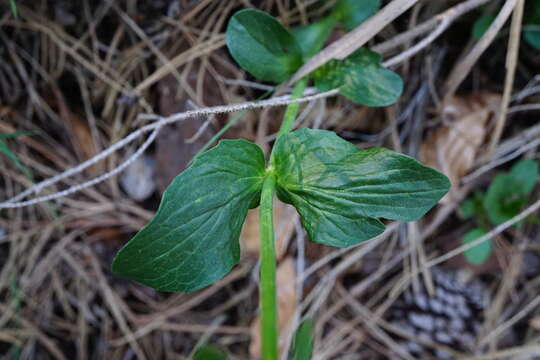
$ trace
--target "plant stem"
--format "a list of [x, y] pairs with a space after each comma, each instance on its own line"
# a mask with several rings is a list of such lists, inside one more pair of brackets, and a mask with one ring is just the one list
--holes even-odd
[[[263, 360], [278, 360], [278, 317], [277, 300], [276, 277], [276, 264], [272, 207], [273, 209], [273, 197], [276, 186], [276, 180], [270, 167], [267, 172], [262, 188], [260, 206], [260, 292], [261, 314], [261, 333], [262, 345], [261, 354]], [[287, 108], [278, 134], [278, 138], [292, 130], [300, 104], [289, 104]], [[296, 99], [302, 96], [307, 84], [307, 77], [302, 79], [294, 86], [291, 98]]]
[[[300, 104], [296, 103], [294, 104], [290, 104], [287, 106], [283, 121], [279, 130], [278, 137], [282, 136], [292, 130], [297, 113], [298, 113], [299, 105]], [[291, 97], [291, 99], [296, 99], [300, 98], [303, 94], [307, 84], [309, 78], [304, 77], [295, 84]]]
[[262, 189], [260, 205], [260, 286], [261, 318], [262, 360], [277, 360], [278, 356], [278, 324], [276, 281], [276, 265], [272, 209], [273, 205], [273, 196], [275, 189], [275, 176], [270, 172], [268, 172], [264, 181]]

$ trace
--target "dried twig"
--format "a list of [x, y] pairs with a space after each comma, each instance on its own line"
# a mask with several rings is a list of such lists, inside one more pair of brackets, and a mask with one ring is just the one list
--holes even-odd
[[496, 18], [482, 37], [469, 53], [465, 57], [464, 59], [455, 66], [448, 78], [448, 81], [446, 85], [446, 91], [445, 100], [449, 99], [455, 92], [459, 86], [469, 73], [476, 62], [493, 41], [512, 12], [518, 0], [507, 0], [502, 8]]
[[494, 133], [488, 148], [488, 153], [492, 155], [499, 141], [506, 121], [508, 109], [511, 98], [518, 59], [520, 41], [524, 6], [524, 0], [518, 0], [513, 13], [508, 46], [506, 62], [506, 75], [503, 96], [498, 114]]

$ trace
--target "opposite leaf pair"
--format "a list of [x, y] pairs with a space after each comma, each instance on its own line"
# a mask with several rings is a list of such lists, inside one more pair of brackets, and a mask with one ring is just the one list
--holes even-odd
[[[292, 33], [282, 26], [275, 18], [259, 10], [247, 9], [236, 13], [229, 22], [226, 35], [228, 50], [241, 67], [260, 80], [280, 83], [289, 79], [303, 64], [306, 58], [316, 53], [326, 40], [340, 15], [332, 16], [317, 23], [299, 28]], [[360, 104], [371, 106], [385, 106], [395, 103], [403, 91], [403, 82], [399, 75], [381, 66], [381, 58], [378, 54], [366, 49], [360, 49], [344, 59], [331, 61], [317, 70], [313, 75], [316, 87], [321, 91], [339, 88], [341, 94]], [[349, 20], [354, 23], [365, 19], [366, 13], [361, 19]]]
[[351, 246], [379, 234], [385, 229], [378, 217], [396, 220], [411, 221], [421, 217], [448, 191], [450, 184], [445, 176], [409, 157], [381, 148], [362, 150], [329, 131], [301, 129], [280, 137], [276, 143], [268, 167], [259, 146], [244, 140], [224, 140], [216, 147], [204, 153], [185, 171], [176, 177], [165, 193], [155, 218], [144, 228], [119, 252], [113, 264], [113, 272], [163, 291], [193, 291], [208, 285], [222, 277], [239, 261], [239, 235], [248, 209], [258, 206], [262, 184], [266, 176], [275, 176], [278, 198], [295, 206], [312, 241], [333, 246]]

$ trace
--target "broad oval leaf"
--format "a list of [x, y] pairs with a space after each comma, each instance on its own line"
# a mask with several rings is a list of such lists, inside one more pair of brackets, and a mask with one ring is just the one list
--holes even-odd
[[343, 60], [332, 60], [321, 67], [314, 72], [315, 86], [321, 91], [327, 91], [336, 88], [340, 88], [340, 93], [350, 99], [360, 104], [375, 107], [387, 106], [396, 102], [403, 92], [403, 82], [400, 76], [392, 71], [385, 68], [380, 65], [381, 59], [380, 55], [367, 49], [361, 48]]
[[229, 51], [239, 65], [255, 77], [262, 80], [280, 83], [288, 79], [302, 64], [302, 53], [300, 47], [291, 33], [279, 23], [276, 19], [262, 11], [251, 9], [247, 9], [236, 12], [230, 20], [226, 32], [226, 40]]
[[216, 147], [200, 155], [189, 168], [175, 178], [165, 192], [156, 216], [120, 250], [113, 262], [112, 269], [114, 273], [162, 291], [194, 291], [212, 283], [227, 274], [239, 260], [239, 235], [248, 209], [257, 205], [262, 185], [265, 164], [263, 154], [258, 146], [245, 140], [224, 140]]
[[343, 24], [346, 30], [350, 31], [359, 25], [378, 11], [381, 5], [381, 0], [340, 0], [336, 5], [334, 12], [334, 16], [338, 18]]
[[338, 137], [335, 133], [321, 130], [301, 129], [283, 136], [276, 142], [272, 159], [272, 165], [277, 181], [277, 194], [280, 199], [295, 206], [312, 241], [333, 246], [350, 246], [379, 234], [384, 230], [384, 225], [376, 218], [383, 218], [404, 221], [416, 220], [425, 214], [449, 189], [450, 183], [447, 177], [433, 169], [423, 165], [414, 159], [383, 148], [374, 148], [367, 150], [361, 150], [354, 145]]

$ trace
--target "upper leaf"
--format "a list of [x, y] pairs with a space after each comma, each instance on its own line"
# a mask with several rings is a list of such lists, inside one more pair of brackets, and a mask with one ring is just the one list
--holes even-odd
[[343, 60], [331, 60], [314, 72], [315, 86], [321, 91], [327, 91], [336, 88], [340, 88], [340, 93], [357, 103], [369, 106], [386, 106], [395, 103], [403, 91], [403, 82], [400, 76], [380, 65], [381, 59], [380, 55], [367, 49], [361, 48]]
[[301, 48], [305, 58], [311, 57], [317, 53], [323, 47], [333, 28], [336, 23], [336, 19], [332, 17], [327, 17], [312, 24], [298, 27], [293, 29], [292, 32]]
[[378, 11], [381, 5], [381, 0], [340, 0], [336, 5], [334, 12], [334, 14], [343, 24], [347, 31], [352, 30]]
[[248, 209], [257, 205], [261, 190], [264, 171], [264, 156], [259, 147], [245, 140], [224, 140], [216, 147], [200, 155], [189, 168], [175, 178], [165, 192], [156, 216], [117, 254], [112, 266], [113, 272], [159, 290], [168, 291], [193, 291], [212, 283], [225, 275], [239, 261], [239, 235]]
[[335, 246], [350, 246], [379, 234], [384, 230], [384, 226], [377, 218], [381, 217], [394, 220], [409, 221], [416, 220], [427, 212], [449, 190], [450, 184], [447, 177], [407, 156], [382, 148], [363, 150], [340, 138], [333, 132], [319, 130], [301, 129], [285, 135], [278, 140], [273, 151], [272, 163], [277, 181], [277, 194], [280, 199], [295, 206], [312, 241]]
[[258, 79], [279, 83], [288, 79], [302, 64], [302, 53], [300, 47], [291, 33], [280, 24], [276, 19], [262, 11], [251, 9], [247, 9], [236, 12], [229, 22], [226, 32], [226, 40], [228, 48], [231, 54], [241, 67]]

